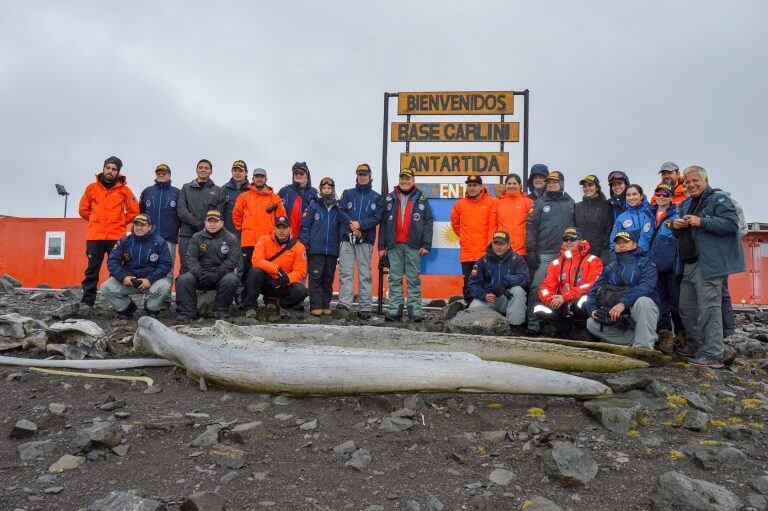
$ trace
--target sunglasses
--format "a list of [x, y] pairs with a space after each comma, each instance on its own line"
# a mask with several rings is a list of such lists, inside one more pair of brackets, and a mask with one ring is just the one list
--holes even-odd
[[672, 196], [671, 195], [669, 192], [663, 191], [657, 191], [656, 193], [655, 191], [655, 196], [660, 197], [664, 197], [668, 198]]
[[133, 225], [137, 227], [146, 227], [148, 224], [144, 222], [133, 222]]
[[624, 177], [622, 174], [618, 173], [610, 173], [608, 177], [608, 181], [622, 181], [623, 183]]
[[578, 238], [567, 236], [567, 237], [565, 236], [561, 238], [563, 242], [573, 242], [578, 241]]

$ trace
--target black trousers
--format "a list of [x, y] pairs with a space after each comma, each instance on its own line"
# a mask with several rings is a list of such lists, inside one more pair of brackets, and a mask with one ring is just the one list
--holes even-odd
[[238, 266], [238, 273], [239, 283], [237, 291], [238, 301], [241, 305], [244, 301], [246, 292], [245, 290], [247, 274], [252, 267], [252, 257], [255, 247], [253, 246], [247, 246], [245, 247], [241, 247], [241, 260]]
[[265, 304], [279, 302], [279, 305], [284, 308], [291, 308], [302, 302], [308, 296], [308, 290], [304, 285], [298, 282], [291, 284], [286, 287], [280, 287], [278, 282], [261, 269], [253, 267], [246, 275], [246, 280], [245, 299], [243, 303], [243, 308], [256, 308], [259, 295], [263, 295]]
[[548, 311], [540, 310], [535, 311], [535, 315], [540, 321], [552, 324], [556, 328], [558, 336], [566, 339], [571, 338], [572, 333], [577, 321], [583, 325], [588, 316], [586, 309], [586, 302], [585, 300], [580, 308], [578, 305], [578, 300], [570, 302], [570, 317], [565, 316], [569, 308], [567, 303], [558, 308], [553, 310], [547, 307]]
[[186, 256], [189, 245], [191, 240], [191, 236], [179, 235], [179, 250], [180, 266], [179, 275], [188, 272], [188, 269], [186, 263], [187, 258]]
[[88, 263], [82, 283], [83, 296], [81, 302], [88, 305], [93, 306], [96, 298], [99, 275], [104, 258], [104, 256], [109, 254], [118, 240], [88, 240], [86, 243], [86, 254], [88, 258]]
[[310, 254], [308, 260], [309, 292], [310, 306], [310, 310], [330, 309], [330, 304], [333, 292], [333, 281], [337, 265], [338, 256], [333, 255], [315, 254]]
[[196, 318], [198, 315], [197, 302], [197, 291], [217, 290], [215, 304], [217, 312], [228, 312], [229, 306], [233, 301], [234, 296], [238, 283], [238, 279], [236, 275], [230, 272], [221, 277], [215, 285], [205, 287], [200, 285], [197, 279], [190, 271], [179, 276], [176, 281], [176, 301], [181, 310], [181, 313], [191, 318]]
[[678, 310], [678, 306], [680, 297], [680, 285], [674, 273], [674, 271], [658, 273], [657, 284], [657, 291], [659, 295], [660, 301], [659, 319], [657, 325], [658, 330], [667, 330], [671, 331], [673, 324], [675, 333], [684, 331]]
[[468, 286], [469, 282], [469, 278], [473, 267], [476, 261], [471, 261], [467, 262], [461, 262], [462, 271], [463, 277], [463, 285], [462, 289], [463, 297], [467, 305], [469, 305], [472, 299], [469, 294]]

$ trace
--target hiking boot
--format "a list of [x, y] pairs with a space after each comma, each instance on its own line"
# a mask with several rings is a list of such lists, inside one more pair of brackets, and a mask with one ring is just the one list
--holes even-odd
[[359, 318], [364, 321], [367, 321], [371, 319], [372, 315], [370, 311], [359, 311], [358, 314]]
[[385, 316], [384, 320], [390, 322], [399, 321], [397, 322], [402, 321], [403, 315], [403, 306], [401, 305], [397, 308], [396, 312], [394, 311], [391, 312]]
[[132, 300], [128, 307], [122, 311], [117, 312], [118, 319], [123, 320], [131, 320], [135, 311], [138, 309], [135, 304]]
[[155, 311], [145, 307], [145, 315], [146, 315], [155, 319], [157, 319], [160, 311]]
[[674, 347], [675, 338], [673, 334], [670, 330], [663, 329], [659, 331], [658, 350], [665, 354], [669, 355], [673, 353]]
[[183, 314], [178, 314], [176, 318], [176, 323], [179, 324], [188, 324], [192, 322], [195, 318], [193, 318], [182, 313]]
[[312, 316], [319, 317], [323, 315], [323, 310], [321, 309], [313, 309], [309, 311]]
[[322, 309], [322, 315], [332, 315], [333, 313], [334, 312], [330, 309]]
[[408, 306], [407, 308], [408, 314], [409, 319], [414, 322], [422, 322], [424, 318], [420, 315], [415, 314], [412, 306]]
[[724, 367], [724, 364], [721, 362], [716, 362], [710, 361], [703, 359], [690, 359], [685, 361], [687, 364], [699, 367], [715, 369], [720, 369]]

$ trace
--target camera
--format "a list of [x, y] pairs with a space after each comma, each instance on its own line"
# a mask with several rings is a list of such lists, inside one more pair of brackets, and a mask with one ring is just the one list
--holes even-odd
[[130, 279], [133, 286], [134, 287], [138, 289], [141, 285], [142, 284], [141, 279], [134, 277]]

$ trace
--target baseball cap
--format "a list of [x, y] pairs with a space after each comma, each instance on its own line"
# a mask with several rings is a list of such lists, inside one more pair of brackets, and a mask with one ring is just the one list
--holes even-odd
[[287, 216], [282, 215], [281, 216], [277, 216], [275, 220], [275, 226], [281, 226], [290, 227], [290, 221]]
[[666, 171], [679, 171], [679, 165], [674, 162], [667, 162], [663, 163], [659, 171], [659, 173]]
[[356, 174], [365, 173], [371, 174], [371, 170], [370, 166], [366, 163], [362, 163], [357, 166], [356, 170]]
[[155, 172], [166, 172], [171, 173], [171, 169], [170, 168], [167, 164], [162, 163], [158, 165], [157, 166]]
[[482, 177], [478, 175], [471, 175], [466, 178], [465, 183], [469, 184], [473, 183], [482, 184]]
[[265, 169], [261, 168], [255, 168], [253, 171], [253, 176], [260, 175], [267, 177], [267, 172]]
[[309, 173], [309, 170], [307, 165], [306, 162], [295, 162], [292, 167], [292, 172], [294, 173], [298, 171], [300, 172]]
[[632, 232], [628, 231], [620, 231], [614, 236], [613, 241], [615, 242], [620, 239], [626, 241], [636, 241], [636, 237], [635, 236]]
[[573, 227], [569, 227], [564, 230], [562, 237], [562, 241], [570, 240], [574, 240], [583, 239], [580, 229]]
[[501, 241], [505, 243], [509, 243], [510, 239], [510, 236], [508, 232], [501, 230], [494, 232], [493, 238], [492, 238], [494, 242], [499, 241]]
[[206, 220], [213, 218], [220, 220], [222, 219], [221, 212], [218, 210], [208, 210], [206, 214]]
[[245, 162], [241, 160], [236, 160], [232, 165], [232, 169], [238, 168], [246, 171], [247, 173], [247, 166]]
[[144, 223], [150, 225], [152, 225], [152, 221], [150, 217], [146, 214], [142, 213], [136, 216], [133, 220], [133, 224], [140, 223]]
[[557, 171], [551, 171], [546, 178], [546, 180], [553, 180], [560, 181], [564, 179], [563, 175], [561, 172]]
[[661, 183], [655, 188], [655, 192], [660, 190], [665, 191], [672, 195], [673, 191], [672, 186], [666, 183]]
[[399, 174], [399, 176], [401, 176], [405, 175], [411, 177], [415, 177], [413, 170], [406, 168], [407, 169], [402, 169]]
[[586, 176], [581, 180], [580, 179], [579, 185], [583, 185], [586, 183], [591, 183], [597, 185], [595, 186], [600, 186], [600, 183], [598, 177], [594, 175], [591, 174]]

